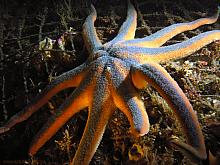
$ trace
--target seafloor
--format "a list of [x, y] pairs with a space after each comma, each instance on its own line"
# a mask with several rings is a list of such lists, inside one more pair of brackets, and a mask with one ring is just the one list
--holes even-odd
[[[78, 66], [86, 60], [88, 55], [81, 35], [82, 25], [87, 15], [87, 7], [90, 2], [79, 0], [50, 1], [0, 0], [0, 117], [0, 125], [4, 124], [11, 116], [20, 111], [54, 78], [62, 73]], [[165, 102], [153, 88], [147, 87], [141, 94], [150, 118], [151, 128], [148, 134], [139, 138], [132, 137], [129, 132], [129, 123], [123, 114], [118, 111], [113, 116], [106, 129], [103, 139], [90, 164], [99, 165], [139, 164], [160, 165], [166, 164], [193, 164], [179, 152], [170, 147], [166, 140], [169, 136], [174, 135], [184, 138], [180, 128], [172, 112]], [[220, 42], [216, 41], [201, 49], [190, 56], [180, 60], [167, 63], [163, 65], [180, 86], [186, 94], [198, 116], [205, 137], [206, 145], [214, 155], [220, 154]], [[28, 148], [34, 136], [47, 120], [74, 89], [68, 89], [58, 94], [46, 105], [39, 111], [27, 120], [13, 127], [10, 131], [0, 135], [0, 164], [67, 164], [74, 154], [80, 141], [87, 118], [86, 110], [76, 115], [47, 143], [37, 153], [33, 158], [28, 157]], [[138, 0], [134, 2], [138, 13], [138, 25], [135, 37], [143, 37], [174, 23], [192, 21], [198, 18], [212, 15], [217, 11], [218, 1], [206, 0]], [[126, 1], [116, 0], [94, 0], [93, 3], [97, 10], [98, 16], [95, 24], [99, 37], [103, 43], [112, 39], [117, 33], [126, 16]], [[72, 26], [72, 41], [65, 53], [58, 51], [48, 55], [39, 50], [39, 42], [46, 37], [57, 39]], [[178, 43], [208, 30], [220, 29], [219, 21], [212, 25], [206, 25], [192, 31], [181, 33], [166, 43], [166, 45]]]

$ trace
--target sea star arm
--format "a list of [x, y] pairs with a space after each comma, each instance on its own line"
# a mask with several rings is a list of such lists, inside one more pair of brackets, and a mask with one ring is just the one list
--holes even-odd
[[89, 164], [89, 163], [93, 156], [96, 150], [97, 149], [102, 137], [106, 126], [109, 120], [116, 108], [112, 100], [109, 89], [106, 80], [107, 79], [99, 78], [103, 80], [99, 81], [98, 81], [93, 94], [92, 95], [92, 101], [89, 107], [89, 110], [87, 123], [81, 140], [78, 148], [72, 162], [71, 161], [71, 165], [77, 165], [81, 164], [85, 165]]
[[70, 87], [74, 87], [78, 86], [85, 74], [87, 70], [87, 65], [86, 63], [68, 72], [66, 72], [59, 76], [54, 80], [53, 80], [51, 84], [47, 86], [45, 90], [40, 94], [29, 104], [21, 111], [14, 115], [6, 124], [1, 127], [0, 128], [0, 133], [3, 133], [11, 129], [14, 125], [27, 119], [28, 118], [41, 107], [46, 103], [47, 103], [50, 98], [62, 90]]
[[201, 18], [191, 22], [185, 23], [179, 23], [171, 25], [149, 36], [143, 38], [139, 38], [131, 40], [126, 41], [120, 44], [123, 44], [129, 46], [148, 47], [146, 48], [155, 47], [159, 47], [164, 44], [164, 43], [178, 34], [183, 32], [186, 31], [195, 29], [202, 25], [215, 23], [218, 19], [219, 14], [220, 10], [220, 6], [218, 10], [218, 11], [214, 16], [207, 18]]
[[147, 134], [150, 126], [147, 113], [143, 102], [138, 94], [136, 90], [130, 82], [130, 81], [126, 80], [128, 81], [124, 83], [120, 86], [120, 88], [114, 90], [113, 95], [114, 102], [117, 107], [123, 112], [128, 119], [129, 122], [131, 126], [131, 129], [132, 133], [136, 136], [141, 136]]
[[83, 35], [84, 42], [88, 51], [89, 51], [90, 55], [92, 55], [98, 48], [102, 46], [101, 42], [98, 37], [96, 31], [95, 26], [94, 28], [94, 23], [97, 17], [97, 14], [95, 9], [93, 5], [91, 5], [90, 11], [90, 15], [88, 15], [83, 25], [82, 33]]
[[134, 7], [131, 3], [130, 0], [127, 1], [128, 5], [127, 16], [126, 20], [122, 25], [120, 28], [120, 29], [117, 35], [114, 39], [104, 45], [107, 46], [107, 47], [111, 45], [112, 45], [121, 41], [132, 39], [134, 38], [135, 34], [135, 32], [137, 24], [137, 15], [136, 11]]
[[186, 155], [186, 156], [194, 161], [198, 161], [206, 159], [206, 151], [204, 142], [204, 138], [202, 132], [196, 115], [189, 101], [181, 89], [175, 81], [166, 71], [163, 67], [156, 63], [149, 62], [145, 64], [138, 67], [132, 67], [132, 80], [135, 86], [140, 89], [144, 88], [148, 84], [152, 85], [160, 94], [164, 98], [168, 104], [172, 109], [176, 115], [182, 127], [187, 139], [188, 144], [175, 140], [171, 141], [171, 143]]
[[43, 126], [34, 138], [30, 146], [29, 151], [29, 155], [35, 155], [35, 154], [51, 137], [66, 123], [74, 114], [78, 112], [84, 108], [88, 107], [89, 103], [89, 97], [85, 89], [84, 88], [86, 87], [82, 87], [80, 86], [71, 94], [59, 108], [52, 117], [50, 117], [46, 124]]
[[216, 40], [220, 40], [220, 30], [212, 30], [214, 31], [210, 31], [202, 33], [190, 39], [177, 44], [167, 46], [156, 48], [145, 48], [134, 46], [129, 46], [131, 47], [126, 46], [122, 46], [118, 48], [115, 48], [114, 53], [120, 58], [121, 58], [137, 62], [141, 64], [147, 63], [149, 61], [160, 62], [164, 62], [181, 58], [185, 57], [195, 52], [201, 48]]

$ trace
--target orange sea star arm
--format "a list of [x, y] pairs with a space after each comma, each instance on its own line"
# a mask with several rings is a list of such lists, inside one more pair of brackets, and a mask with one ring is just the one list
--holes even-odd
[[87, 17], [83, 25], [82, 33], [83, 35], [84, 42], [88, 51], [89, 51], [90, 55], [92, 55], [98, 48], [102, 46], [101, 42], [98, 37], [96, 31], [95, 26], [94, 28], [94, 23], [97, 17], [97, 14], [95, 9], [93, 5], [91, 5], [90, 12], [90, 13]]
[[85, 74], [87, 70], [87, 65], [86, 63], [70, 71], [66, 72], [59, 76], [54, 80], [46, 87], [41, 94], [40, 94], [30, 103], [21, 111], [14, 115], [6, 124], [1, 127], [0, 128], [0, 133], [6, 132], [7, 131], [11, 128], [18, 123], [23, 121], [27, 119], [28, 118], [41, 107], [48, 102], [49, 99], [56, 94], [62, 90], [70, 87], [74, 87], [78, 86]]
[[137, 24], [137, 15], [136, 11], [134, 7], [131, 3], [130, 0], [127, 1], [128, 5], [127, 16], [126, 20], [122, 25], [119, 30], [118, 34], [117, 35], [114, 39], [109, 42], [105, 44], [105, 46], [109, 46], [113, 44], [117, 43], [121, 41], [132, 39], [134, 38]]
[[67, 122], [74, 114], [78, 112], [84, 108], [88, 107], [90, 99], [88, 95], [89, 91], [89, 88], [82, 87], [80, 86], [71, 94], [59, 108], [55, 113], [40, 130], [34, 138], [30, 146], [29, 151], [29, 155], [34, 155], [50, 138]]
[[120, 58], [127, 59], [142, 64], [146, 63], [150, 61], [159, 63], [177, 59], [185, 57], [195, 52], [201, 48], [216, 40], [220, 40], [220, 30], [214, 30], [206, 32], [205, 32], [198, 35], [190, 39], [177, 44], [167, 46], [156, 48], [144, 48], [136, 46], [121, 46], [117, 48], [112, 49], [116, 55]]
[[122, 43], [121, 44], [129, 46], [134, 46], [150, 48], [150, 47], [153, 48], [159, 47], [164, 44], [164, 43], [178, 34], [183, 32], [186, 31], [195, 29], [202, 25], [215, 23], [218, 19], [220, 8], [219, 8], [217, 13], [213, 16], [208, 18], [201, 18], [191, 22], [185, 23], [180, 23], [174, 24], [164, 28], [149, 36], [142, 38], [138, 38], [131, 40], [126, 41]]
[[132, 67], [132, 80], [135, 86], [140, 89], [144, 87], [148, 84], [152, 85], [158, 91], [175, 113], [181, 125], [186, 136], [187, 142], [188, 144], [175, 140], [170, 142], [181, 151], [189, 158], [190, 158], [194, 161], [198, 161], [206, 159], [206, 153], [203, 134], [202, 133], [197, 117], [189, 101], [181, 89], [172, 77], [167, 73], [165, 69], [158, 64], [149, 62], [139, 67]]
[[71, 161], [71, 165], [80, 165], [78, 164], [88, 165], [92, 158], [101, 140], [107, 124], [109, 120], [116, 108], [112, 100], [108, 86], [107, 80], [102, 77], [97, 81], [97, 82], [94, 89], [92, 95], [89, 97], [93, 100], [92, 101], [89, 107], [89, 110], [87, 123], [81, 140], [78, 148], [72, 162]]
[[123, 83], [120, 87], [120, 88], [113, 90], [113, 97], [115, 105], [126, 115], [131, 126], [131, 130], [134, 135], [137, 136], [141, 136], [147, 134], [149, 130], [150, 125], [149, 122], [148, 117], [144, 104], [136, 90], [130, 82], [129, 79], [128, 81]]

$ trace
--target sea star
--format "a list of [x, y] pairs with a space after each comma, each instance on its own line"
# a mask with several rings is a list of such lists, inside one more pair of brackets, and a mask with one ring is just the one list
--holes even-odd
[[216, 22], [219, 12], [214, 17], [198, 19], [192, 22], [175, 24], [167, 27], [149, 36], [139, 39], [134, 39], [137, 21], [136, 20], [137, 14], [133, 5], [128, 0], [128, 8], [126, 20], [121, 27], [117, 36], [111, 41], [105, 44], [101, 43], [97, 36], [94, 24], [96, 17], [96, 10], [92, 4], [90, 14], [87, 18], [83, 26], [83, 36], [85, 44], [89, 53], [89, 57], [87, 61], [78, 67], [59, 76], [33, 101], [23, 110], [12, 117], [5, 125], [0, 128], [0, 133], [10, 130], [14, 125], [27, 119], [42, 106], [47, 103], [49, 99], [60, 91], [70, 87], [77, 87], [73, 92], [43, 127], [34, 138], [29, 150], [29, 155], [34, 155], [63, 125], [75, 114], [88, 106], [88, 120], [81, 141], [71, 164], [77, 165], [82, 164], [89, 164], [102, 138], [106, 126], [111, 116], [117, 108], [125, 114], [131, 126], [132, 133], [137, 136], [141, 136], [147, 134], [149, 130], [149, 120], [143, 103], [136, 89], [142, 89], [149, 84], [157, 90], [176, 114], [178, 119], [182, 126], [187, 139], [187, 143], [182, 142], [177, 139], [171, 139], [170, 143], [194, 161], [204, 160], [207, 156], [202, 132], [196, 115], [189, 101], [181, 89], [175, 81], [159, 63], [176, 59], [187, 56], [204, 46], [216, 40], [220, 40], [220, 30], [215, 30], [203, 33], [181, 43], [168, 46], [162, 46], [167, 40], [180, 33], [185, 31], [194, 29], [202, 25]]

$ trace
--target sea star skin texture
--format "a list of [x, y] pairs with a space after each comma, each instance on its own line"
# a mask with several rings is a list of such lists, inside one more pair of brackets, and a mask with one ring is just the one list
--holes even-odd
[[219, 11], [215, 17], [203, 18], [197, 20], [189, 23], [183, 23], [172, 25], [156, 33], [142, 39], [134, 39], [135, 34], [137, 13], [133, 5], [128, 0], [128, 11], [126, 20], [121, 27], [117, 36], [111, 41], [103, 45], [98, 38], [94, 25], [97, 16], [95, 8], [91, 4], [91, 11], [83, 26], [83, 36], [86, 47], [89, 53], [89, 58], [85, 63], [74, 69], [59, 76], [32, 102], [23, 110], [12, 117], [4, 126], [0, 127], [0, 133], [10, 130], [14, 125], [27, 119], [41, 107], [49, 101], [54, 95], [63, 90], [70, 87], [77, 87], [65, 101], [37, 134], [30, 145], [29, 154], [34, 155], [63, 125], [75, 114], [84, 108], [88, 107], [88, 120], [81, 141], [74, 157], [71, 163], [75, 165], [82, 164], [89, 164], [101, 140], [107, 124], [112, 115], [117, 108], [123, 112], [128, 119], [131, 126], [131, 130], [134, 135], [139, 136], [147, 134], [149, 130], [149, 120], [143, 103], [136, 89], [142, 89], [148, 85], [152, 85], [161, 95], [164, 98], [175, 113], [182, 126], [187, 139], [187, 143], [182, 142], [177, 139], [171, 139], [170, 143], [195, 162], [206, 159], [207, 158], [203, 135], [196, 115], [189, 101], [181, 89], [175, 81], [159, 63], [181, 58], [189, 55], [204, 46], [216, 40], [220, 40], [220, 30], [215, 30], [203, 33], [184, 42], [169, 46], [159, 47], [160, 46], [175, 35], [187, 30], [191, 30], [205, 24], [209, 24], [213, 23], [217, 20]]

